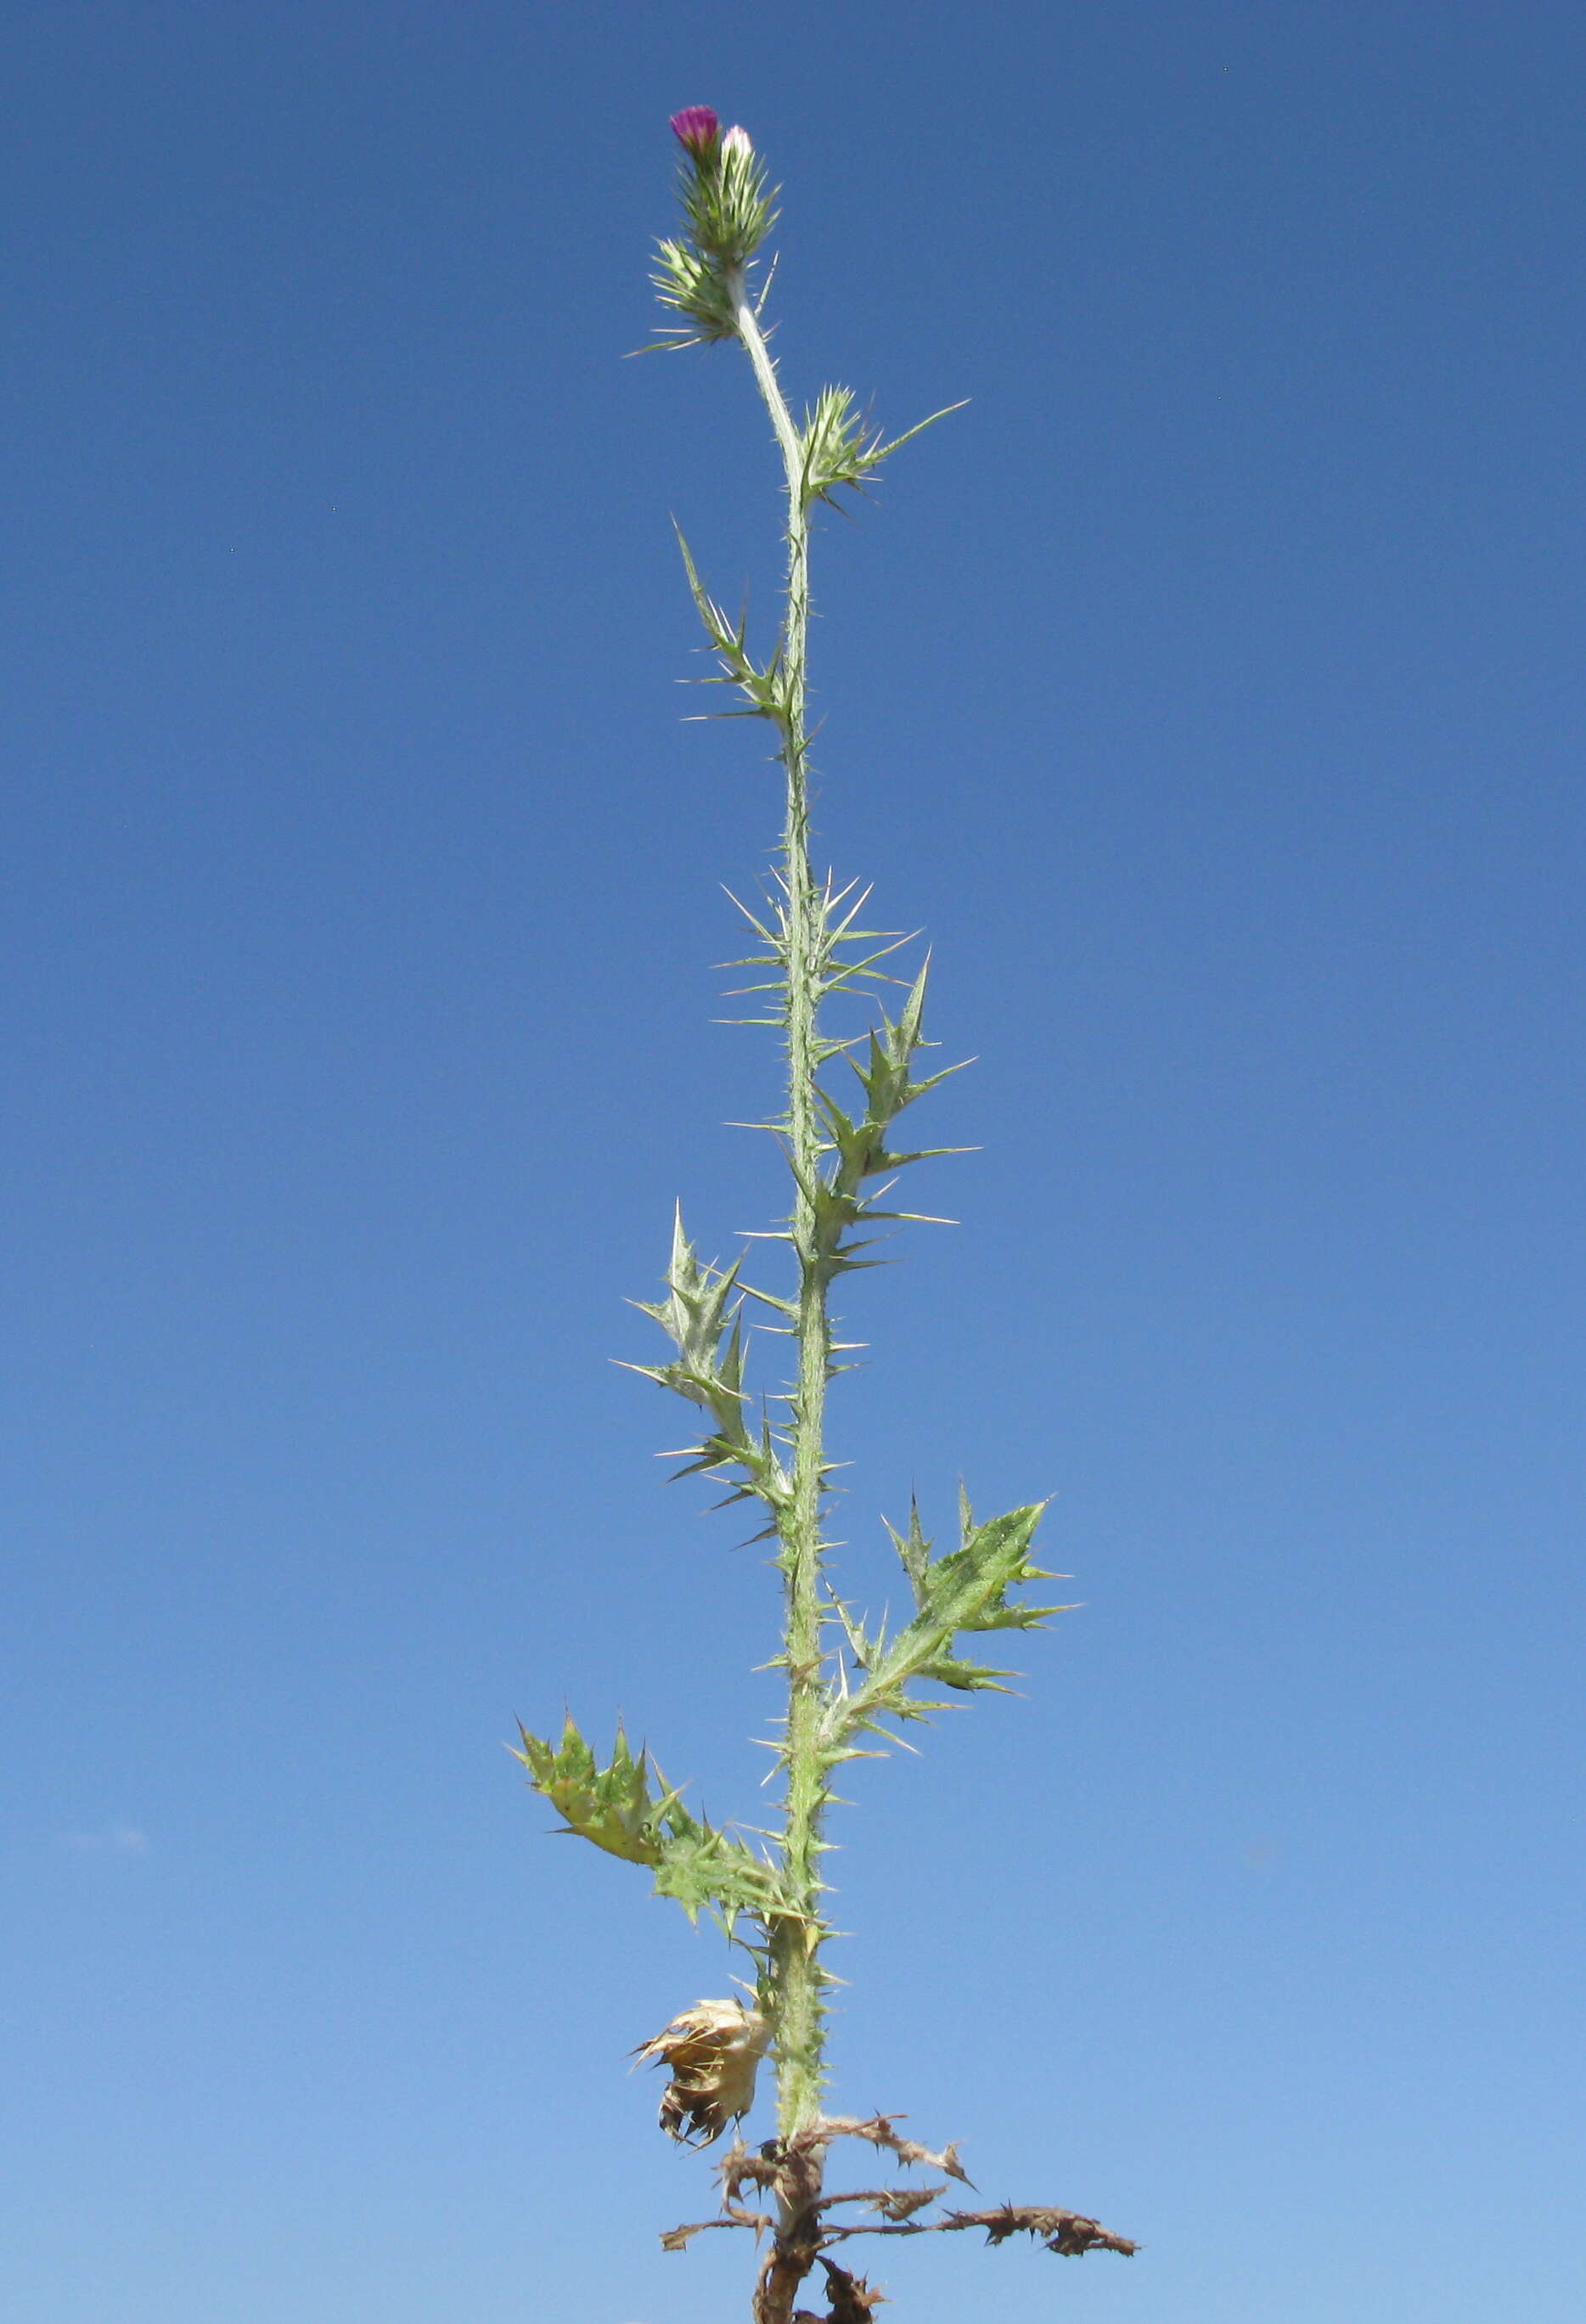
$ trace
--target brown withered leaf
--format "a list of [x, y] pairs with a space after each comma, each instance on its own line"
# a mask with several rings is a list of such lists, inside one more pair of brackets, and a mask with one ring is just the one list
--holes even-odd
[[722, 2214], [711, 2219], [681, 2225], [662, 2234], [659, 2239], [664, 2251], [683, 2250], [694, 2236], [713, 2228], [742, 2227], [752, 2230], [757, 2236], [774, 2227], [775, 2222], [769, 2215], [752, 2212], [731, 2201], [724, 2203]]
[[780, 2161], [763, 2150], [750, 2150], [740, 2138], [736, 2138], [716, 2166], [717, 2174], [727, 2198], [738, 2198], [746, 2183], [761, 2190], [776, 2188], [783, 2168]]
[[1042, 2241], [1047, 2250], [1060, 2255], [1082, 2255], [1091, 2249], [1103, 2249], [1132, 2256], [1139, 2247], [1135, 2242], [1105, 2230], [1096, 2220], [1057, 2207], [1017, 2206], [1008, 2203], [988, 2212], [954, 2212], [939, 2224], [945, 2231], [977, 2227], [985, 2229], [988, 2244], [998, 2245], [1017, 2233], [1026, 2233]]
[[725, 2220], [709, 2220], [681, 2225], [661, 2234], [659, 2239], [663, 2251], [671, 2252], [684, 2250], [693, 2236], [709, 2228], [727, 2224]]
[[973, 2186], [959, 2162], [955, 2143], [938, 2152], [899, 2135], [893, 2126], [898, 2117], [877, 2114], [871, 2117], [825, 2117], [799, 2137], [813, 2145], [824, 2146], [838, 2137], [855, 2137], [893, 2152], [904, 2164], [944, 2171], [964, 2185]]
[[945, 2183], [917, 2189], [890, 2188], [879, 2190], [870, 2198], [871, 2206], [891, 2220], [904, 2220], [936, 2200], [947, 2190]]
[[[915, 2213], [939, 2199], [946, 2190], [945, 2182], [921, 2189], [898, 2187], [850, 2190], [820, 2196], [810, 2208], [816, 2212], [824, 2212], [842, 2205], [861, 2204], [881, 2214], [893, 2222], [908, 2220]], [[867, 2229], [840, 2230], [844, 2234], [875, 2231]]]
[[820, 2261], [827, 2278], [827, 2292], [831, 2305], [825, 2319], [816, 2318], [807, 2310], [798, 2310], [792, 2324], [870, 2324], [877, 2308], [884, 2302], [885, 2296], [864, 2279], [855, 2277], [829, 2259]]

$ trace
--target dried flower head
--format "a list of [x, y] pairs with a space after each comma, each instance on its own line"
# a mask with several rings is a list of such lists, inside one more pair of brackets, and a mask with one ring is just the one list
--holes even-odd
[[708, 2144], [749, 2110], [753, 2099], [757, 2068], [771, 2036], [766, 2018], [735, 1999], [703, 1999], [633, 2052], [635, 2058], [665, 2063], [671, 2074], [659, 2106], [659, 2127], [683, 2143]]

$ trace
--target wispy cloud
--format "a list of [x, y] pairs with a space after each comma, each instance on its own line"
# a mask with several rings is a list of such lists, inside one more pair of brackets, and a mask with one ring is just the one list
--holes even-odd
[[97, 1831], [71, 1831], [58, 1835], [58, 1845], [68, 1853], [81, 1856], [109, 1857], [132, 1857], [145, 1854], [149, 1847], [148, 1837], [142, 1828], [126, 1823], [115, 1822]]

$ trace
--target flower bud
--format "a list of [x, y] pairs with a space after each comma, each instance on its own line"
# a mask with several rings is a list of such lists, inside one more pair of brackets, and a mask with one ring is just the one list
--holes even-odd
[[659, 2127], [682, 2143], [709, 2144], [749, 2109], [753, 2100], [757, 2066], [770, 2043], [770, 2028], [764, 2016], [734, 1999], [703, 1999], [633, 2052], [636, 2058], [666, 2063], [671, 2073], [659, 2107]]
[[735, 124], [725, 132], [721, 140], [721, 151], [724, 160], [731, 156], [748, 158], [752, 154], [753, 149], [748, 132], [741, 125]]
[[696, 106], [685, 108], [670, 118], [669, 125], [677, 138], [696, 161], [702, 160], [715, 143], [719, 132], [719, 118], [714, 109], [705, 106]]

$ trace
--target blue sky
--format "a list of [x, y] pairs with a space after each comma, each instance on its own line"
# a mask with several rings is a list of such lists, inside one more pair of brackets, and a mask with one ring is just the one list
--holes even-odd
[[1084, 1609], [1028, 1646], [1025, 1687], [864, 1769], [840, 1833], [834, 2098], [956, 2139], [986, 2196], [1090, 2209], [1147, 2246], [1135, 2262], [889, 2246], [880, 2273], [911, 2324], [1565, 2324], [1580, 2306], [1582, 159], [1578, 11], [1481, 5], [13, 5], [3, 154], [10, 1653], [1, 1720], [6, 2271], [20, 2324], [679, 2324], [743, 2310], [749, 2253], [655, 2235], [708, 2202], [623, 2055], [731, 1962], [640, 1877], [547, 1833], [502, 1746], [567, 1700], [593, 1731], [622, 1711], [715, 1818], [759, 1816], [772, 1580], [704, 1494], [662, 1487], [663, 1400], [607, 1359], [650, 1354], [650, 1297], [680, 1195], [707, 1250], [784, 1199], [773, 1153], [723, 1125], [765, 1111], [775, 1058], [711, 1021], [778, 819], [754, 730], [681, 724], [699, 670], [669, 512], [713, 586], [770, 617], [774, 457], [743, 367], [725, 352], [622, 360], [652, 334], [647, 247], [669, 228], [669, 113], [687, 102], [747, 123], [785, 186], [775, 311], [798, 397], [829, 378], [891, 428], [961, 397], [817, 548], [820, 847], [933, 945], [944, 1052], [980, 1061], [930, 1101], [950, 1213], [852, 1299], [844, 1577], [890, 1589], [878, 1515], [1051, 1495], [1050, 1556]]

